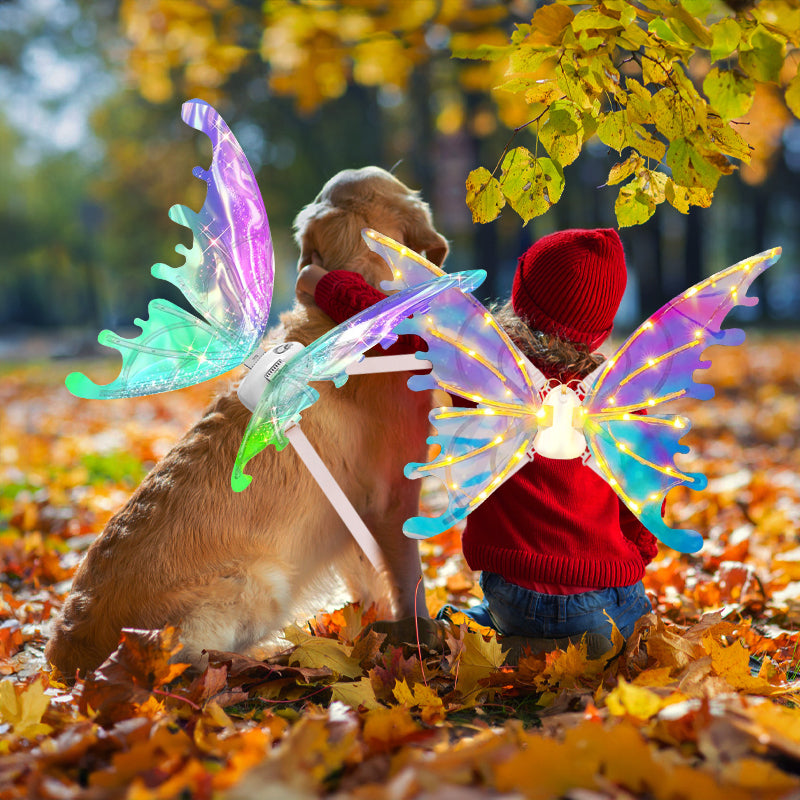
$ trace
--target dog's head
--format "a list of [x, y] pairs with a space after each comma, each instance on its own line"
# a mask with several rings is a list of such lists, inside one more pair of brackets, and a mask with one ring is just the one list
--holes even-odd
[[390, 268], [380, 257], [369, 251], [361, 236], [362, 228], [369, 227], [393, 238], [424, 256], [437, 265], [441, 265], [448, 251], [447, 241], [434, 229], [429, 207], [418, 194], [388, 172], [378, 167], [371, 166], [358, 169], [342, 170], [326, 183], [314, 201], [301, 210], [294, 222], [295, 238], [300, 250], [298, 269], [311, 263], [314, 252], [320, 255], [325, 270], [346, 269], [360, 272], [368, 283], [378, 288], [381, 281], [391, 279]]

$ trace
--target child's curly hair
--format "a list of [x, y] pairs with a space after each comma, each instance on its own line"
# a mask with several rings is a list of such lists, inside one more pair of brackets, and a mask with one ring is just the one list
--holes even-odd
[[587, 345], [582, 343], [575, 343], [535, 329], [513, 310], [511, 299], [503, 303], [495, 303], [490, 310], [499, 324], [523, 353], [527, 357], [537, 366], [562, 376], [581, 378], [586, 376], [606, 359], [601, 353], [592, 353]]

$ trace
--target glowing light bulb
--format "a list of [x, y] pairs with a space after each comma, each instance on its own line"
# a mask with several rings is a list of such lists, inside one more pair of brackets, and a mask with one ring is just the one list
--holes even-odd
[[503, 442], [504, 440], [502, 436], [497, 436], [494, 440], [494, 444], [499, 444]]
[[608, 399], [608, 403], [611, 405], [615, 405], [616, 403], [616, 398], [612, 396]]
[[626, 412], [625, 414], [624, 412], [623, 419], [625, 421], [629, 421], [630, 419], [630, 414]]
[[686, 426], [680, 418], [676, 418], [673, 424], [675, 428], [682, 429]]
[[652, 398], [648, 400], [648, 404], [649, 406], [653, 406], [656, 404], [654, 398], [653, 400]]
[[628, 450], [627, 446], [623, 443], [619, 443], [618, 442], [617, 447], [623, 453], [628, 451]]
[[630, 508], [631, 511], [636, 514], [640, 513], [641, 509], [639, 505], [634, 503], [631, 503]]
[[686, 297], [690, 297], [697, 293], [697, 288], [693, 286], [686, 291], [684, 295]]
[[541, 409], [538, 409], [535, 415], [537, 419], [543, 419], [546, 415], [545, 409], [543, 408], [539, 408]]
[[651, 320], [647, 320], [643, 325], [643, 330], [648, 330], [652, 328], [653, 324]]
[[650, 358], [647, 362], [648, 367], [650, 367], [654, 366], [656, 362], [654, 359]]
[[471, 398], [473, 400], [476, 402], [480, 402], [482, 401], [482, 397], [478, 395], [472, 395]]
[[694, 333], [695, 339], [702, 339], [704, 334], [703, 330], [701, 329], [697, 329]]

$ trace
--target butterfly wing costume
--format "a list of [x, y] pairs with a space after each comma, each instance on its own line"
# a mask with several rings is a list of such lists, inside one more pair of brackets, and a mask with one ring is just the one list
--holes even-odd
[[523, 355], [484, 307], [471, 296], [402, 322], [396, 331], [426, 338], [430, 350], [423, 355], [434, 365], [432, 374], [411, 377], [409, 387], [420, 390], [437, 387], [476, 403], [472, 408], [436, 408], [429, 416], [438, 433], [428, 441], [440, 447], [438, 455], [429, 462], [408, 464], [405, 473], [413, 479], [433, 475], [443, 482], [448, 498], [447, 510], [435, 517], [412, 517], [404, 525], [405, 534], [419, 539], [439, 534], [461, 519], [538, 452], [555, 458], [580, 457], [603, 477], [637, 518], [661, 541], [679, 551], [694, 552], [702, 547], [702, 537], [695, 531], [668, 528], [661, 518], [662, 501], [670, 489], [682, 483], [698, 491], [707, 485], [703, 474], [682, 472], [674, 463], [675, 454], [688, 452], [679, 442], [690, 426], [687, 418], [656, 413], [664, 403], [684, 397], [712, 398], [714, 388], [694, 381], [693, 371], [710, 366], [701, 356], [709, 345], [738, 345], [745, 337], [740, 329], [721, 329], [722, 322], [735, 305], [753, 306], [758, 300], [745, 294], [752, 281], [779, 258], [781, 248], [773, 248], [736, 264], [695, 285], [666, 304], [641, 325], [595, 373], [573, 387], [549, 381]]
[[212, 161], [208, 171], [197, 166], [192, 173], [208, 185], [205, 201], [199, 213], [179, 204], [170, 208], [169, 218], [192, 231], [193, 239], [191, 250], [180, 244], [174, 249], [184, 256], [185, 263], [176, 269], [160, 263], [152, 266], [152, 274], [175, 285], [200, 316], [196, 316], [160, 298], [150, 302], [148, 320], [134, 320], [143, 333], [130, 340], [104, 329], [97, 338], [100, 343], [120, 351], [123, 361], [119, 376], [109, 385], [97, 385], [81, 373], [71, 373], [66, 380], [67, 388], [78, 397], [104, 399], [147, 395], [174, 390], [208, 380], [240, 365], [258, 346], [267, 327], [274, 277], [274, 258], [269, 224], [257, 182], [242, 149], [225, 122], [211, 106], [197, 99], [182, 105], [182, 120], [208, 136], [212, 144]]

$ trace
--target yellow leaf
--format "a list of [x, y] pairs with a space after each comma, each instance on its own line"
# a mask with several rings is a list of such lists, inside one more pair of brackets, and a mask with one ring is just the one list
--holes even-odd
[[403, 742], [407, 738], [416, 734], [420, 729], [418, 724], [414, 721], [408, 708], [404, 706], [396, 706], [391, 708], [378, 708], [368, 711], [365, 718], [363, 733], [364, 742], [369, 746], [375, 749], [389, 750]]
[[749, 667], [749, 651], [738, 640], [727, 646], [707, 635], [703, 641], [703, 645], [711, 659], [714, 672], [726, 681], [732, 688], [743, 692], [762, 695], [774, 695], [786, 693], [791, 691], [789, 687], [771, 684], [762, 677], [751, 675]]
[[620, 183], [640, 168], [644, 166], [644, 159], [637, 153], [632, 153], [625, 161], [614, 165], [609, 172], [608, 178], [606, 182], [607, 185], [615, 185]]
[[336, 640], [310, 635], [295, 625], [286, 628], [283, 634], [286, 639], [296, 645], [289, 658], [289, 663], [314, 668], [328, 667], [336, 673], [345, 677], [354, 678], [361, 676], [363, 671], [358, 661], [351, 657], [352, 647], [347, 646]]
[[621, 187], [615, 205], [615, 213], [619, 227], [626, 227], [644, 223], [652, 216], [656, 208], [656, 204], [650, 196], [642, 190], [639, 181], [635, 179], [629, 183]]
[[506, 201], [499, 183], [485, 168], [479, 167], [469, 173], [466, 182], [466, 188], [467, 192], [466, 203], [472, 214], [473, 222], [485, 223], [494, 220], [505, 205]]
[[531, 21], [531, 29], [530, 40], [539, 43], [553, 44], [558, 42], [565, 27], [573, 21], [574, 15], [570, 8], [559, 3], [540, 6], [536, 11]]
[[463, 646], [459, 654], [457, 666], [450, 671], [457, 670], [457, 678], [455, 688], [467, 699], [474, 703], [479, 688], [479, 682], [498, 670], [505, 661], [506, 657], [495, 635], [487, 641], [481, 634], [467, 630], [464, 635]]
[[339, 682], [332, 684], [330, 688], [332, 692], [331, 699], [333, 701], [337, 700], [344, 703], [352, 708], [357, 709], [362, 706], [368, 709], [382, 708], [376, 697], [374, 689], [370, 680], [368, 677], [362, 677], [360, 680], [352, 682]]
[[552, 104], [544, 122], [538, 130], [538, 137], [550, 156], [563, 166], [570, 164], [576, 160], [580, 154], [583, 143], [583, 127], [579, 111], [567, 98], [556, 101]]
[[658, 667], [645, 670], [635, 677], [632, 683], [636, 686], [643, 687], [663, 687], [674, 683], [674, 679], [671, 676], [672, 669], [669, 667]]
[[597, 135], [603, 143], [617, 151], [621, 151], [625, 143], [627, 122], [625, 112], [623, 111], [614, 111], [604, 115], [597, 127]]
[[393, 694], [399, 703], [406, 706], [420, 708], [423, 720], [428, 724], [441, 721], [446, 717], [443, 702], [436, 692], [429, 686], [419, 683], [415, 683], [412, 691], [405, 679], [397, 682], [393, 688]]
[[584, 638], [579, 645], [570, 644], [564, 652], [559, 650], [546, 654], [546, 666], [535, 680], [536, 687], [541, 690], [554, 688], [569, 689], [576, 688], [602, 673], [605, 667], [605, 659], [589, 659], [587, 653], [587, 645]]
[[612, 715], [623, 716], [627, 714], [641, 720], [647, 720], [656, 715], [662, 707], [662, 699], [658, 695], [646, 688], [630, 684], [620, 677], [618, 685], [606, 698], [606, 705]]
[[720, 776], [723, 780], [736, 786], [748, 789], [762, 796], [768, 792], [773, 793], [778, 792], [782, 795], [796, 789], [800, 783], [797, 777], [787, 774], [772, 764], [754, 757], [745, 757], [734, 760], [723, 766]]
[[9, 723], [14, 734], [27, 738], [32, 738], [40, 734], [46, 734], [52, 731], [52, 727], [41, 722], [42, 717], [50, 704], [50, 698], [45, 695], [45, 686], [43, 680], [36, 680], [27, 686], [21, 687], [15, 686], [12, 680], [7, 678], [0, 682], [0, 722]]

